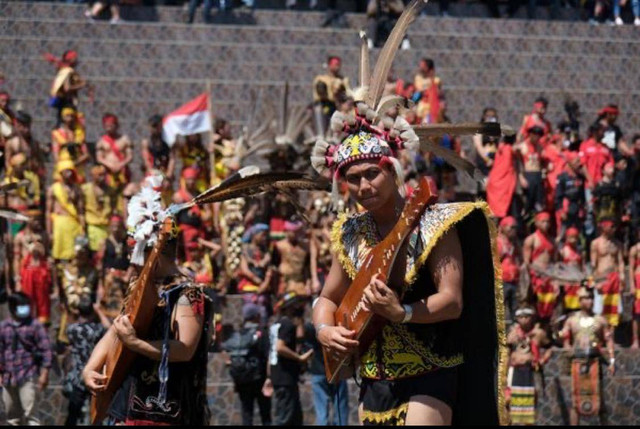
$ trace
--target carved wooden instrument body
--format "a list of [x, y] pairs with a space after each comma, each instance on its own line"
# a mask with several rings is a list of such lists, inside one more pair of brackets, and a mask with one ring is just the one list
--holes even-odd
[[[368, 349], [373, 341], [381, 332], [388, 320], [369, 311], [365, 311], [363, 307], [363, 294], [373, 275], [377, 274], [380, 279], [386, 279], [390, 276], [396, 257], [404, 242], [419, 221], [427, 206], [437, 202], [437, 187], [431, 178], [423, 177], [418, 187], [412, 196], [407, 202], [397, 223], [388, 235], [377, 245], [370, 252], [362, 264], [358, 273], [352, 282], [335, 313], [335, 323], [348, 329], [356, 331], [356, 338], [359, 342], [358, 352], [361, 356]], [[353, 373], [355, 356], [350, 356], [343, 359], [337, 359], [323, 349], [327, 381], [334, 383], [347, 378]]]
[[[138, 284], [130, 290], [130, 295], [125, 300], [123, 313], [128, 315], [138, 337], [144, 338], [150, 329], [155, 309], [159, 300], [158, 292], [151, 280], [157, 264], [159, 255], [169, 238], [173, 227], [173, 219], [169, 216], [164, 222], [158, 239], [144, 265], [139, 277], [135, 280]], [[108, 377], [105, 390], [96, 394], [93, 398], [91, 404], [91, 422], [96, 424], [103, 420], [115, 393], [122, 384], [137, 354], [123, 346], [120, 340], [116, 337], [109, 349], [105, 364], [104, 374]]]

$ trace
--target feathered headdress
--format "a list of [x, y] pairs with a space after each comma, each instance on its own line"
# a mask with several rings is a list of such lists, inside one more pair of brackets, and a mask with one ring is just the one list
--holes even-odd
[[130, 238], [129, 243], [134, 246], [131, 258], [131, 263], [140, 266], [144, 265], [144, 251], [147, 246], [153, 246], [157, 240], [160, 229], [164, 221], [168, 215], [162, 205], [161, 194], [161, 189], [163, 178], [162, 176], [149, 176], [145, 180], [139, 193], [133, 196], [129, 202], [128, 207], [128, 216], [126, 224]]

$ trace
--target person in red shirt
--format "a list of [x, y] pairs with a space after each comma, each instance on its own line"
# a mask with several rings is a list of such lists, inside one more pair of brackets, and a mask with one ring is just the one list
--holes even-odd
[[602, 173], [604, 165], [610, 162], [614, 162], [613, 156], [610, 150], [602, 141], [604, 134], [604, 125], [600, 122], [596, 122], [590, 128], [590, 138], [584, 141], [580, 146], [579, 155], [583, 168], [583, 173], [586, 179], [585, 190], [585, 195], [587, 206], [587, 216], [585, 222], [585, 234], [589, 240], [593, 239], [596, 232], [593, 209], [593, 197], [592, 192], [596, 185], [602, 178]]
[[591, 190], [602, 178], [602, 169], [605, 164], [614, 162], [613, 156], [610, 150], [602, 141], [604, 131], [604, 127], [601, 122], [596, 122], [591, 126], [590, 131], [591, 137], [583, 142], [580, 146], [579, 155], [585, 170], [585, 176], [587, 180], [586, 187]]
[[515, 218], [508, 216], [500, 220], [497, 241], [498, 254], [501, 262], [503, 287], [505, 307], [507, 311], [506, 318], [507, 321], [513, 321], [517, 304], [517, 291], [520, 274], [520, 268], [521, 261], [520, 248], [517, 242], [517, 224]]
[[[579, 229], [571, 227], [566, 230], [566, 240], [564, 245], [560, 250], [560, 255], [563, 263], [576, 268], [581, 271], [583, 271], [583, 258], [582, 253], [578, 248], [577, 244], [580, 237]], [[578, 293], [581, 286], [580, 283], [573, 283], [569, 284], [563, 284], [564, 300], [564, 312], [567, 313], [579, 310], [580, 308]]]
[[551, 131], [552, 130], [550, 122], [545, 118], [548, 102], [544, 97], [540, 97], [535, 100], [532, 112], [528, 115], [524, 116], [522, 125], [518, 133], [517, 142], [521, 142], [527, 138], [528, 138], [532, 127], [536, 126], [542, 128], [543, 132], [542, 137], [543, 143]]

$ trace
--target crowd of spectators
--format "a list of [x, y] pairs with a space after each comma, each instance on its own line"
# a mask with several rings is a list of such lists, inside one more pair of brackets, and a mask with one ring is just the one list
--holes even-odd
[[[496, 0], [486, 0], [487, 15], [496, 18], [510, 18], [515, 17], [519, 9], [525, 6], [527, 19], [537, 19], [537, 7], [548, 6], [548, 16], [552, 19], [561, 19], [561, 8], [577, 10], [581, 18], [593, 24], [606, 23], [613, 25], [624, 25], [623, 10], [629, 9], [628, 15], [634, 26], [640, 26], [640, 0], [591, 0], [583, 2], [572, 0], [552, 0], [545, 2], [534, 0], [507, 0], [503, 2]], [[380, 26], [392, 28], [394, 20], [398, 17], [409, 0], [328, 0], [324, 2], [317, 0], [286, 0], [281, 3], [286, 8], [292, 10], [298, 9], [325, 10], [326, 16], [322, 26], [347, 26], [343, 16], [346, 10], [367, 14], [370, 19], [377, 20]], [[197, 7], [202, 6], [203, 22], [211, 21], [211, 11], [215, 8], [221, 11], [229, 11], [239, 7], [249, 9], [262, 7], [261, 0], [97, 0], [59, 0], [68, 3], [86, 3], [88, 7], [85, 13], [88, 19], [95, 19], [108, 10], [113, 24], [121, 22], [120, 5], [143, 5], [147, 6], [164, 5], [184, 5], [188, 12], [186, 20], [189, 24], [194, 22]], [[451, 16], [450, 4], [456, 2], [449, 0], [438, 0], [438, 15], [444, 17]]]
[[[67, 424], [81, 421], [88, 394], [78, 374], [95, 344], [121, 308], [131, 275], [125, 224], [128, 200], [139, 190], [139, 172], [164, 175], [163, 197], [166, 204], [185, 202], [241, 167], [234, 154], [239, 143], [228, 120], [217, 118], [211, 134], [183, 136], [171, 147], [162, 138], [162, 115], [150, 115], [148, 135], [139, 141], [130, 140], [115, 113], [103, 113], [101, 136], [95, 144], [88, 144], [80, 94], [91, 89], [77, 69], [77, 52], [67, 51], [59, 58], [48, 56], [57, 69], [49, 95], [52, 112], [50, 136], [32, 135], [30, 114], [12, 108], [10, 93], [0, 90], [1, 207], [20, 216], [3, 219], [3, 247], [2, 300], [8, 300], [10, 317], [0, 324], [0, 369], [5, 407], [10, 422], [36, 422], [37, 392], [47, 385], [50, 368], [58, 366], [66, 373], [64, 391], [69, 400]], [[613, 326], [626, 331], [632, 347], [638, 347], [639, 301], [636, 297], [634, 308], [621, 305], [623, 293], [636, 294], [640, 271], [640, 135], [627, 136], [616, 123], [620, 110], [614, 103], [602, 107], [597, 116], [582, 123], [578, 104], [567, 99], [563, 118], [547, 118], [548, 101], [540, 96], [515, 132], [498, 138], [445, 136], [437, 142], [475, 164], [488, 178], [479, 184], [425, 151], [403, 158], [408, 195], [422, 174], [436, 178], [440, 202], [487, 198], [498, 227], [497, 253], [501, 263], [508, 323], [512, 323], [517, 306], [533, 304], [541, 327], [561, 348], [560, 327], [567, 314], [577, 310], [577, 290], [582, 283], [596, 289], [596, 310]], [[331, 263], [331, 225], [336, 218], [325, 193], [300, 194], [294, 205], [287, 195], [265, 195], [187, 210], [179, 216], [179, 264], [199, 282], [211, 285], [220, 305], [229, 294], [240, 294], [244, 303], [242, 328], [228, 338], [223, 334], [220, 310], [212, 350], [224, 352], [242, 404], [243, 422], [250, 425], [254, 401], [258, 402], [263, 423], [270, 423], [270, 396], [276, 399], [274, 423], [299, 423], [303, 420], [298, 385], [301, 367], [310, 372], [318, 424], [327, 423], [329, 403], [334, 403], [334, 422], [345, 423], [349, 412], [346, 382], [334, 387], [325, 383], [322, 354], [307, 316], [310, 303], [319, 294]], [[402, 115], [412, 124], [448, 123], [446, 89], [433, 60], [424, 57], [409, 80], [390, 73], [384, 95], [402, 95], [412, 102], [389, 113], [391, 117]], [[330, 56], [325, 71], [311, 83], [309, 111], [317, 135], [328, 134], [332, 112], [354, 110], [354, 89], [341, 71], [341, 58]], [[300, 140], [278, 145], [264, 159], [272, 171], [292, 170], [304, 156], [294, 149]], [[483, 122], [500, 122], [498, 105], [477, 113]], [[342, 210], [359, 211], [343, 192]], [[632, 327], [620, 322], [633, 313]]]

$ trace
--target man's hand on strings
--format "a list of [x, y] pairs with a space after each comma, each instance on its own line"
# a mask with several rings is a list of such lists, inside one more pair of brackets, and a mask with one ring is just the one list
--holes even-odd
[[94, 395], [98, 392], [103, 391], [107, 388], [106, 387], [107, 376], [92, 370], [85, 370], [82, 374], [83, 380], [87, 388], [88, 388], [92, 395]]
[[399, 323], [404, 319], [405, 311], [401, 304], [398, 296], [396, 292], [388, 287], [385, 283], [377, 278], [377, 275], [373, 275], [370, 283], [364, 291], [363, 302], [365, 306], [365, 310], [370, 311], [383, 317], [395, 323]]
[[340, 359], [353, 353], [358, 350], [357, 349], [359, 342], [355, 339], [356, 331], [350, 330], [340, 326], [324, 326], [317, 334], [317, 338], [321, 345], [326, 349], [328, 353], [338, 359]]
[[130, 348], [133, 343], [137, 340], [136, 332], [129, 319], [128, 315], [120, 315], [115, 318], [112, 325], [118, 338], [121, 340], [124, 345]]

